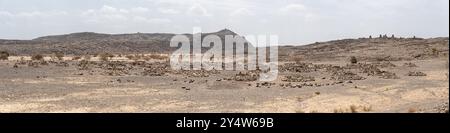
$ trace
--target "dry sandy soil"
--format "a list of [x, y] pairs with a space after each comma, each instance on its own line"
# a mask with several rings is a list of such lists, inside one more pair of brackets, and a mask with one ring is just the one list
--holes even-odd
[[[300, 113], [321, 112], [341, 113], [360, 112], [393, 112], [398, 113], [433, 112], [448, 112], [449, 91], [448, 68], [448, 37], [445, 44], [439, 44], [440, 48], [444, 54], [431, 57], [416, 59], [391, 59], [374, 61], [370, 59], [363, 56], [358, 56], [358, 63], [351, 64], [348, 60], [349, 56], [357, 52], [344, 51], [337, 55], [343, 58], [328, 60], [324, 57], [320, 56], [310, 60], [292, 61], [285, 60], [279, 64], [280, 73], [277, 80], [272, 82], [256, 82], [258, 71], [247, 71], [243, 72], [229, 71], [173, 71], [165, 60], [134, 61], [123, 58], [114, 58], [120, 61], [99, 61], [94, 58], [90, 61], [72, 60], [67, 56], [64, 61], [53, 61], [49, 57], [42, 61], [31, 61], [27, 58], [11, 57], [7, 60], [0, 61], [0, 112], [296, 112]], [[372, 57], [370, 50], [357, 51], [366, 55]]]
[[[448, 83], [448, 71], [445, 59], [432, 59], [428, 60], [384, 62], [379, 64], [363, 63], [351, 65], [344, 61], [326, 62], [298, 63], [284, 64], [287, 68], [306, 68], [298, 70], [282, 70], [278, 80], [268, 83], [253, 81], [255, 75], [250, 72], [243, 74], [231, 71], [218, 71], [214, 72], [196, 71], [177, 72], [164, 69], [164, 63], [149, 62], [132, 64], [132, 62], [98, 62], [90, 64], [85, 70], [79, 65], [81, 61], [67, 61], [67, 66], [61, 65], [61, 63], [48, 61], [48, 64], [39, 64], [43, 61], [35, 61], [38, 66], [32, 66], [30, 61], [0, 61], [0, 72], [2, 76], [0, 80], [0, 112], [443, 112], [448, 111], [449, 88]], [[379, 69], [395, 73], [397, 77], [382, 77], [382, 75], [370, 75], [359, 68], [360, 64], [375, 66], [380, 65]], [[411, 72], [422, 72], [427, 76], [407, 76]], [[416, 67], [408, 66], [404, 63], [416, 64]], [[342, 69], [343, 70], [332, 70], [336, 68]], [[326, 66], [319, 64], [330, 64]], [[152, 70], [156, 66], [157, 70]]]

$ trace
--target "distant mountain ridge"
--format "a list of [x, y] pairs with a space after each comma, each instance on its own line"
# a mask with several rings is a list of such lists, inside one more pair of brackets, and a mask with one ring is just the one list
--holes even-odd
[[[55, 35], [39, 37], [31, 40], [0, 40], [0, 50], [5, 50], [11, 53], [20, 55], [39, 54], [50, 54], [56, 52], [62, 52], [66, 54], [82, 55], [85, 54], [93, 54], [105, 52], [112, 53], [168, 53], [178, 49], [175, 47], [170, 47], [170, 39], [177, 34], [167, 33], [143, 33], [121, 34], [108, 34], [89, 32], [78, 32], [80, 33], [75, 33], [60, 35]], [[239, 35], [229, 29], [224, 29], [217, 32], [207, 33], [202, 33], [202, 37], [209, 35], [217, 35], [224, 41], [225, 35]], [[181, 34], [188, 36], [192, 41], [192, 34]]]

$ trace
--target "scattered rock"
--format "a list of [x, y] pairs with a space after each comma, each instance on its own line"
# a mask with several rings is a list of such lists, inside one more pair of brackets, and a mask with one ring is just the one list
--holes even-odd
[[409, 67], [417, 67], [417, 65], [413, 63], [409, 62], [410, 63], [404, 63], [404, 65], [402, 66]]
[[248, 71], [246, 72], [240, 72], [234, 76], [234, 80], [237, 81], [255, 81], [259, 79], [259, 72], [257, 71]]
[[262, 83], [256, 83], [256, 87], [271, 87], [273, 85], [277, 85], [274, 83], [264, 82]]
[[217, 74], [220, 72], [216, 70], [209, 70], [211, 71], [203, 70], [181, 70], [179, 71], [175, 71], [172, 73], [176, 74], [180, 74], [184, 75], [188, 77], [208, 77], [212, 74]]
[[424, 74], [426, 73], [415, 71], [417, 72], [409, 72], [405, 75], [408, 76], [427, 76], [427, 74]]
[[379, 75], [380, 75], [380, 78], [387, 79], [399, 79], [399, 77], [394, 73], [386, 71], [382, 71]]
[[186, 87], [183, 86], [182, 89], [187, 90], [192, 90], [190, 88]]
[[284, 80], [283, 78], [282, 81], [287, 82], [310, 82], [315, 81], [315, 78], [313, 77], [308, 77], [300, 75], [296, 75], [292, 76], [285, 76]]
[[341, 81], [346, 80], [365, 80], [366, 78], [353, 73], [348, 71], [337, 71], [333, 73], [331, 79], [333, 80], [337, 80]]

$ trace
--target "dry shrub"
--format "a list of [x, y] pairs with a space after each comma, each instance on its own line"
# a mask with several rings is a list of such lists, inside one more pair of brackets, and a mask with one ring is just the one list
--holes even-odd
[[416, 113], [417, 111], [417, 109], [415, 108], [409, 108], [408, 111], [408, 113]]
[[89, 60], [87, 61], [91, 60], [91, 56], [89, 55], [85, 55], [84, 58], [84, 60]]
[[134, 58], [134, 56], [132, 55], [126, 55], [125, 57], [130, 60], [133, 60]]
[[64, 54], [64, 53], [59, 52], [55, 52], [54, 55], [55, 58], [56, 56], [56, 59], [61, 60], [63, 60]]
[[148, 61], [151, 59], [149, 56], [145, 56], [144, 55], [143, 60]]
[[6, 51], [0, 51], [0, 60], [8, 60], [8, 57], [11, 55]]
[[431, 52], [433, 56], [438, 56], [439, 55], [439, 51], [435, 48], [433, 48], [432, 47]]
[[135, 54], [134, 56], [134, 60], [138, 60], [142, 58], [143, 57], [145, 56], [143, 55]]
[[356, 64], [357, 62], [357, 60], [355, 56], [351, 56], [350, 59], [351, 64]]
[[370, 106], [360, 106], [352, 105], [348, 108], [343, 108], [345, 109], [340, 108], [338, 109], [334, 109], [334, 113], [355, 113], [364, 112], [368, 112], [372, 111], [372, 107]]
[[151, 59], [161, 60], [165, 60], [169, 58], [168, 57], [163, 55], [155, 54], [153, 54], [146, 57], [149, 57]]
[[30, 58], [33, 60], [43, 60], [44, 56], [40, 54], [35, 54], [37, 55], [34, 55]]
[[101, 61], [107, 61], [112, 58], [114, 57], [114, 55], [109, 53], [102, 53], [97, 56], [99, 56]]
[[80, 56], [76, 56], [71, 59], [73, 60], [80, 60], [82, 58]]
[[293, 61], [298, 63], [301, 62], [302, 62], [303, 58], [299, 56], [296, 56], [292, 58]]
[[357, 113], [358, 111], [357, 112], [357, 107], [355, 105], [351, 105], [350, 108], [351, 113]]

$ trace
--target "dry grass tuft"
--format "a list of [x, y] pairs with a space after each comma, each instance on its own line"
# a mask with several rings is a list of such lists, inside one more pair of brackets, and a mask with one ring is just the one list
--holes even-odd
[[109, 53], [102, 53], [98, 55], [101, 61], [109, 61], [112, 57], [113, 59], [114, 55]]
[[6, 51], [0, 51], [0, 60], [8, 60], [8, 57], [11, 55]]
[[30, 58], [33, 60], [43, 60], [44, 56], [40, 54], [35, 54], [37, 55], [34, 55]]

